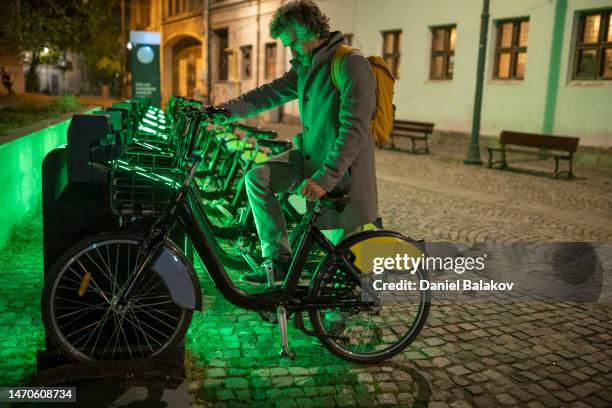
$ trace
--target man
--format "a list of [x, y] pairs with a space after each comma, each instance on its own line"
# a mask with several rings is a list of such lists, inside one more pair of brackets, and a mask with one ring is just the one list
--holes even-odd
[[[345, 41], [340, 32], [330, 32], [328, 19], [312, 0], [296, 0], [285, 4], [277, 10], [270, 24], [270, 35], [290, 49], [293, 57], [290, 71], [281, 77], [222, 105], [232, 113], [229, 121], [243, 119], [297, 99], [304, 133], [294, 138], [295, 148], [259, 165], [247, 173], [247, 192], [262, 245], [262, 255], [268, 259], [268, 267], [273, 269], [275, 280], [284, 279], [292, 258], [285, 222], [276, 194], [297, 189], [306, 200], [316, 200], [335, 188], [348, 189], [351, 193], [351, 201], [342, 213], [324, 209], [317, 225], [324, 229], [342, 229], [345, 236], [360, 230], [362, 226], [375, 220], [378, 215], [373, 139], [369, 130], [369, 124], [374, 112], [376, 103], [376, 82], [368, 61], [358, 52], [347, 54], [343, 59], [336, 85], [332, 82], [330, 69], [334, 50]], [[267, 282], [266, 273], [244, 274], [243, 279], [253, 282]]]
[[12, 88], [13, 86], [13, 81], [11, 76], [7, 71], [6, 72], [4, 67], [0, 67], [0, 74], [2, 81], [3, 85], [7, 90], [9, 96], [14, 94], [15, 93]]

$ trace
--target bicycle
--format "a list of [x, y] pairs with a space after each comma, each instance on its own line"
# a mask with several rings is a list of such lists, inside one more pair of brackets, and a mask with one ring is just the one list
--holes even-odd
[[[181, 340], [189, 325], [194, 310], [202, 310], [202, 298], [199, 283], [192, 264], [168, 236], [178, 223], [190, 238], [211, 279], [222, 296], [240, 308], [277, 314], [281, 341], [281, 355], [292, 358], [294, 354], [289, 346], [287, 331], [287, 316], [293, 313], [296, 327], [309, 335], [316, 336], [334, 354], [348, 361], [359, 363], [374, 363], [386, 360], [398, 354], [410, 344], [419, 333], [426, 321], [430, 303], [429, 291], [417, 291], [414, 298], [402, 304], [396, 301], [388, 302], [377, 294], [363, 288], [358, 258], [369, 243], [384, 244], [418, 250], [414, 241], [396, 232], [381, 230], [360, 232], [334, 246], [315, 225], [322, 205], [341, 211], [350, 198], [348, 193], [330, 194], [316, 203], [302, 222], [303, 234], [286, 278], [281, 286], [270, 286], [265, 292], [252, 294], [243, 291], [234, 284], [211, 245], [211, 233], [198, 222], [198, 207], [190, 187], [202, 156], [197, 156], [186, 176], [172, 178], [150, 175], [152, 182], [166, 185], [173, 194], [167, 209], [153, 224], [147, 235], [122, 232], [92, 237], [78, 243], [65, 253], [52, 267], [45, 282], [42, 300], [43, 319], [48, 336], [58, 349], [72, 361], [86, 361], [122, 358], [150, 358], [161, 354]], [[300, 274], [311, 250], [316, 245], [327, 254], [307, 285], [300, 284]], [[303, 313], [308, 314], [313, 330], [305, 329]], [[420, 270], [414, 276], [420, 280], [428, 279], [425, 272]], [[113, 167], [107, 163], [97, 163], [111, 171]], [[334, 313], [341, 318], [331, 320], [326, 317]], [[215, 110], [206, 112], [209, 121]]]

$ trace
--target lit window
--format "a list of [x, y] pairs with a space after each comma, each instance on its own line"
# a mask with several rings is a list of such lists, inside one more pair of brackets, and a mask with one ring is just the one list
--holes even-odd
[[497, 22], [497, 34], [495, 52], [494, 78], [503, 79], [523, 79], [525, 75], [527, 54], [527, 48], [529, 28], [529, 20], [526, 18], [518, 18], [520, 19], [505, 20]]
[[582, 13], [579, 19], [578, 33], [575, 45], [573, 79], [584, 80], [607, 80], [612, 79], [612, 28], [611, 15], [612, 11], [611, 9], [596, 12]]
[[229, 42], [228, 28], [224, 28], [213, 31], [216, 37], [217, 52], [218, 64], [218, 80], [223, 81], [228, 80], [228, 74], [229, 68], [228, 55], [227, 50]]
[[457, 31], [456, 26], [452, 25], [453, 26], [435, 27], [431, 28], [432, 36], [431, 65], [430, 63], [430, 79], [439, 80], [452, 79], [453, 75], [454, 61], [454, 55]]
[[388, 31], [382, 32], [383, 38], [383, 57], [390, 69], [395, 78], [399, 78], [400, 70], [401, 46], [401, 37], [402, 33], [401, 30], [395, 30], [393, 31]]
[[266, 43], [265, 46], [265, 60], [264, 79], [274, 79], [276, 75], [276, 57], [277, 43]]

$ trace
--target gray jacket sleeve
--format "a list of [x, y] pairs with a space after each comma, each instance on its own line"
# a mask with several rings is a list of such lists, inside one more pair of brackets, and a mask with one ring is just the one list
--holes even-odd
[[322, 186], [325, 190], [330, 191], [338, 184], [371, 135], [369, 128], [376, 104], [376, 81], [369, 63], [361, 54], [352, 53], [345, 56], [338, 81], [340, 93], [339, 126], [339, 131], [334, 147], [328, 154], [321, 168], [313, 174], [312, 179]]
[[297, 74], [294, 68], [292, 69], [279, 78], [241, 95], [227, 102], [219, 105], [229, 110], [233, 115], [227, 121], [231, 122], [249, 117], [286, 103], [297, 98]]

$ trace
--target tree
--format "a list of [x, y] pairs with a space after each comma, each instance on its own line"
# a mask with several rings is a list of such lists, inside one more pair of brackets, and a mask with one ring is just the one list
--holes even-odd
[[[70, 51], [82, 54], [90, 71], [97, 80], [109, 82], [120, 70], [120, 53], [122, 49], [120, 42], [120, 32], [118, 8], [119, 0], [3, 0], [4, 19], [0, 27], [0, 47], [15, 53], [31, 52], [29, 71], [26, 75], [26, 89], [30, 91], [38, 91], [38, 77], [36, 71], [43, 58], [52, 59], [53, 55], [58, 56]], [[43, 53], [44, 48], [48, 51]]]
[[86, 14], [87, 2], [64, 0], [7, 0], [4, 5], [5, 15], [2, 26], [2, 32], [0, 36], [1, 46], [15, 53], [26, 52], [31, 52], [30, 68], [26, 76], [26, 89], [30, 91], [38, 91], [38, 79], [36, 71], [41, 62], [42, 51], [46, 48], [55, 54], [60, 54], [82, 43], [87, 33], [86, 24]]
[[92, 75], [93, 79], [100, 85], [110, 85], [118, 77], [122, 70], [121, 57], [125, 44], [121, 44], [120, 5], [120, 0], [90, 0], [89, 4], [88, 19], [88, 39], [81, 44], [77, 51], [83, 55], [89, 71]]

